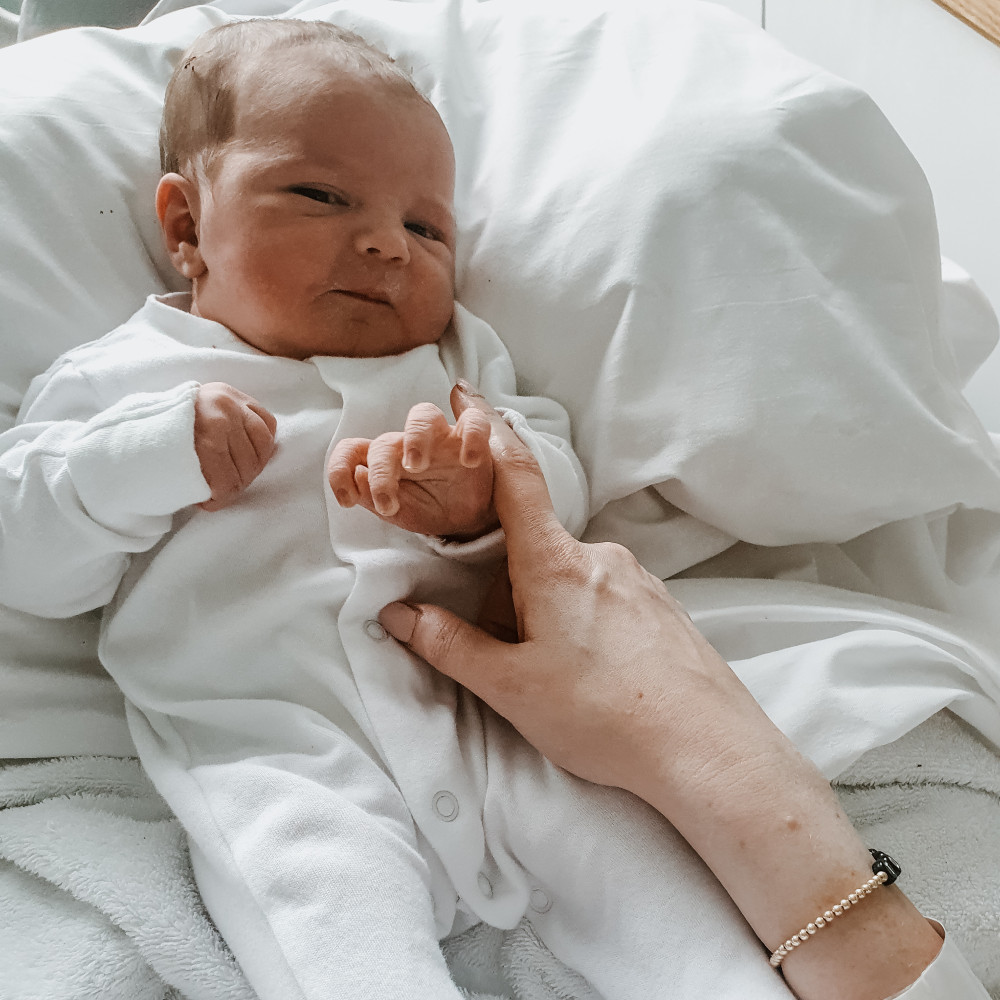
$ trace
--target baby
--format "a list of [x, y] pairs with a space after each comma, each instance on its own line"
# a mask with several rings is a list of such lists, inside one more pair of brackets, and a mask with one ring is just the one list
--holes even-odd
[[[323, 23], [310, 24], [312, 36], [271, 55], [264, 70], [261, 59], [240, 58], [249, 36], [305, 35], [304, 25], [261, 23], [211, 33], [187, 54], [168, 89], [161, 135], [162, 178], [157, 193], [157, 211], [174, 267], [192, 283], [191, 314], [223, 324], [244, 342], [269, 355], [302, 360], [319, 355], [361, 358], [394, 356], [438, 341], [453, 318], [455, 229], [452, 210], [454, 159], [448, 134], [438, 114], [388, 58]], [[342, 507], [360, 502], [392, 523], [430, 535], [475, 537], [497, 524], [491, 510], [492, 467], [487, 458], [488, 424], [476, 410], [464, 412], [453, 429], [436, 406], [415, 408], [403, 433], [382, 438], [370, 449], [360, 441], [342, 441], [330, 461], [330, 482]], [[200, 387], [195, 403], [195, 446], [212, 498], [201, 506], [214, 511], [227, 504], [258, 475], [271, 453], [275, 419], [256, 401], [223, 382]], [[301, 61], [302, 45], [320, 47], [340, 42], [337, 72], [331, 73], [330, 60]]]
[[[163, 171], [155, 202], [171, 260], [192, 292], [152, 297], [123, 327], [62, 357], [30, 387], [16, 428], [0, 438], [0, 600], [41, 615], [68, 616], [104, 605], [100, 658], [126, 695], [130, 727], [146, 769], [185, 827], [202, 897], [261, 1000], [458, 999], [437, 942], [479, 921], [511, 929], [526, 915], [547, 947], [607, 997], [780, 997], [786, 993], [727, 896], [675, 832], [652, 810], [623, 792], [583, 783], [548, 764], [500, 717], [386, 636], [375, 617], [389, 601], [416, 596], [473, 616], [504, 544], [493, 506], [488, 421], [451, 389], [464, 378], [500, 410], [540, 461], [559, 519], [575, 532], [586, 523], [585, 485], [562, 408], [550, 400], [517, 396], [511, 360], [493, 331], [454, 302], [453, 152], [442, 120], [391, 60], [350, 33], [319, 22], [263, 20], [228, 24], [206, 33], [183, 57], [168, 87], [161, 137]], [[694, 947], [732, 957], [707, 974], [684, 961]], [[455, 426], [443, 415], [455, 400]]]

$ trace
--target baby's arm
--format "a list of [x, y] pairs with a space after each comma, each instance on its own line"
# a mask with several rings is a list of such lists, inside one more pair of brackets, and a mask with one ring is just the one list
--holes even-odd
[[480, 412], [473, 409], [464, 411], [452, 427], [439, 407], [423, 402], [411, 408], [403, 431], [384, 434], [375, 439], [344, 439], [336, 445], [328, 464], [328, 475], [333, 493], [342, 507], [362, 505], [386, 521], [410, 531], [460, 541], [471, 540], [495, 529], [498, 523], [492, 501], [493, 469], [489, 454], [490, 425]]
[[190, 504], [210, 501], [212, 494], [194, 444], [199, 384], [190, 381], [165, 392], [132, 394], [109, 405], [71, 362], [65, 359], [33, 382], [16, 426], [0, 437], [0, 603], [46, 617], [67, 617], [101, 606], [112, 598], [133, 553], [150, 550], [172, 527], [172, 514]]

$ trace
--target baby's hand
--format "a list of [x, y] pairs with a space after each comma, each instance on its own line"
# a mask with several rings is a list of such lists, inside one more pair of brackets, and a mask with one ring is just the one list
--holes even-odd
[[195, 403], [195, 446], [203, 475], [211, 490], [211, 499], [198, 505], [207, 511], [216, 511], [230, 504], [260, 473], [274, 452], [275, 417], [253, 398], [225, 383], [213, 382], [200, 386]]
[[490, 427], [487, 416], [472, 406], [461, 413], [455, 425], [451, 427], [442, 411], [431, 403], [421, 403], [410, 409], [403, 432], [386, 433], [375, 439], [344, 439], [336, 445], [327, 467], [330, 484], [341, 507], [351, 507], [358, 503], [388, 522], [414, 532], [468, 541], [495, 528], [499, 523], [492, 503], [493, 467], [489, 449]]

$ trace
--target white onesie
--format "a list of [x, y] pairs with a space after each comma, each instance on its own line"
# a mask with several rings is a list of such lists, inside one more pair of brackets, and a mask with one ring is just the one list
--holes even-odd
[[[485, 705], [385, 636], [375, 620], [381, 607], [399, 597], [431, 600], [473, 618], [502, 548], [501, 532], [466, 545], [450, 545], [389, 526], [363, 508], [340, 509], [325, 479], [325, 460], [336, 440], [401, 429], [411, 405], [430, 400], [448, 413], [450, 389], [463, 376], [500, 409], [539, 459], [560, 520], [576, 533], [586, 521], [585, 486], [562, 407], [548, 399], [517, 397], [513, 367], [496, 333], [460, 307], [442, 342], [383, 359], [317, 357], [305, 362], [264, 355], [218, 324], [188, 314], [188, 295], [151, 298], [125, 326], [64, 356], [29, 389], [18, 426], [0, 438], [0, 602], [37, 614], [67, 617], [105, 604], [100, 657], [127, 697], [130, 727], [145, 767], [188, 831], [197, 878], [206, 904], [262, 1000], [458, 1000], [437, 942], [451, 930], [481, 920], [510, 929], [526, 915], [547, 947], [609, 999], [758, 1000], [791, 996], [733, 903], [691, 849], [657, 813], [627, 793], [585, 783], [552, 766]], [[263, 472], [231, 507], [209, 514], [194, 505], [210, 497], [193, 445], [194, 401], [199, 383], [225, 381], [259, 400], [277, 418], [276, 451]]]

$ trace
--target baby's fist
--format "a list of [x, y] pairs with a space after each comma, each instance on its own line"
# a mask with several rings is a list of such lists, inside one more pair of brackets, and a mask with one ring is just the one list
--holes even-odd
[[492, 501], [493, 467], [489, 449], [490, 425], [487, 416], [471, 407], [460, 414], [454, 426], [449, 425], [442, 411], [431, 403], [421, 403], [411, 408], [403, 432], [385, 433], [376, 439], [345, 439], [337, 443], [328, 463], [329, 482], [340, 505], [347, 508], [359, 503], [389, 523], [413, 532], [459, 540], [471, 540], [495, 528], [498, 523]]
[[199, 505], [207, 511], [216, 511], [230, 504], [260, 473], [274, 452], [275, 417], [253, 398], [225, 383], [214, 382], [201, 385], [195, 400], [195, 447], [203, 475], [211, 490], [211, 499]]

